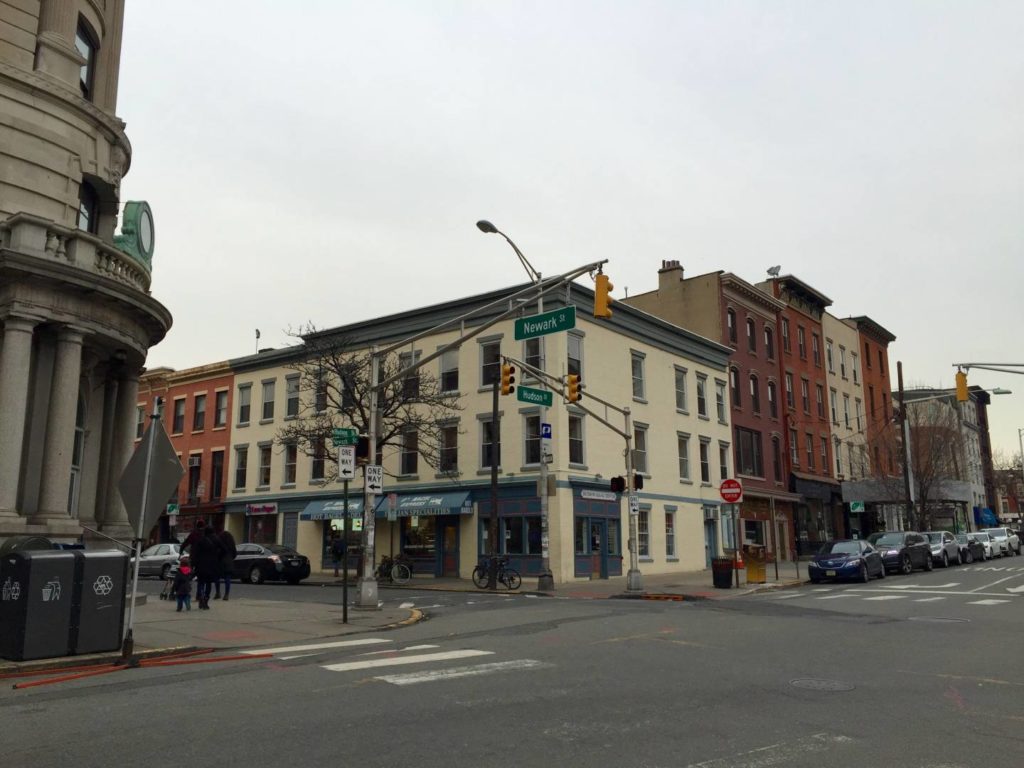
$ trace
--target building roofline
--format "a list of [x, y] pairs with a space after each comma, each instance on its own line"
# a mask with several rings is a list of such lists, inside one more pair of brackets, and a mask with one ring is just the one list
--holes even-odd
[[786, 308], [786, 303], [757, 288], [752, 284], [732, 272], [719, 272], [722, 288], [732, 288], [748, 299], [770, 310], [780, 312]]
[[772, 279], [781, 285], [802, 294], [820, 304], [823, 309], [833, 304], [832, 300], [827, 296], [792, 274], [786, 274]]
[[885, 328], [868, 316], [864, 315], [860, 316], [853, 316], [846, 318], [856, 324], [858, 330], [871, 336], [880, 343], [886, 344], [894, 342], [897, 337]]

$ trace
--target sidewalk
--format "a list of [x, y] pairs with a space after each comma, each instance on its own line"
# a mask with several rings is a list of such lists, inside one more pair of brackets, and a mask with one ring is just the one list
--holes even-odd
[[[766, 568], [766, 583], [747, 583], [745, 570], [740, 570], [740, 586], [736, 587], [735, 572], [730, 590], [714, 588], [711, 569], [670, 574], [642, 575], [642, 591], [639, 595], [626, 594], [626, 576], [590, 580], [580, 579], [570, 583], [558, 584], [551, 593], [536, 590], [537, 580], [535, 576], [524, 576], [522, 586], [514, 593], [585, 599], [627, 598], [692, 600], [732, 598], [780, 588], [795, 586], [807, 580], [806, 565], [801, 564], [799, 580], [793, 562], [779, 563], [779, 579], [775, 578], [774, 563]], [[476, 587], [471, 580], [451, 577], [416, 576], [406, 585], [384, 584], [388, 589], [423, 590], [458, 592], [487, 592]], [[341, 578], [335, 578], [330, 570], [312, 575], [305, 583], [341, 586]], [[508, 593], [507, 589], [499, 584], [498, 592]]]

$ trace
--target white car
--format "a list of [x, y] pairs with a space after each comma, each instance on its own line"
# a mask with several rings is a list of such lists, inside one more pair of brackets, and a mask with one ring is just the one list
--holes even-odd
[[991, 560], [994, 556], [995, 552], [992, 539], [989, 534], [983, 531], [966, 534], [968, 538], [980, 542], [984, 548], [984, 560]]
[[988, 533], [993, 540], [993, 547], [994, 551], [998, 547], [1000, 554], [1008, 556], [1016, 555], [1020, 555], [1022, 546], [1019, 538], [1015, 532], [1008, 528], [1002, 527], [998, 528], [988, 528], [983, 531]]

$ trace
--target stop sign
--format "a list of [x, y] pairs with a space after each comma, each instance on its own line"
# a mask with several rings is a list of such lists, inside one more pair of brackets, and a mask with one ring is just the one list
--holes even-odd
[[725, 479], [720, 486], [720, 494], [723, 500], [728, 503], [736, 503], [742, 501], [743, 493], [743, 489], [741, 483], [735, 479]]

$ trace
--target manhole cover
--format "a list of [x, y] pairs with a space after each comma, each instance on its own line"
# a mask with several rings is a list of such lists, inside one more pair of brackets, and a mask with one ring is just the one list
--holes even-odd
[[908, 621], [917, 621], [939, 623], [968, 623], [970, 620], [963, 618], [935, 617], [908, 617]]
[[811, 678], [803, 678], [790, 680], [790, 685], [799, 688], [811, 690], [836, 692], [854, 690], [855, 686], [845, 682], [834, 680]]

